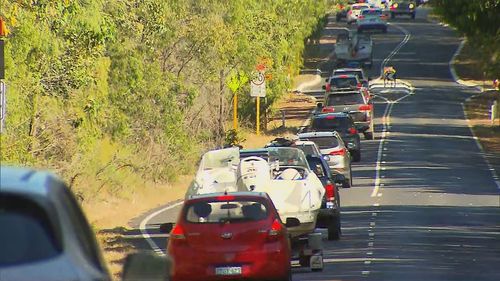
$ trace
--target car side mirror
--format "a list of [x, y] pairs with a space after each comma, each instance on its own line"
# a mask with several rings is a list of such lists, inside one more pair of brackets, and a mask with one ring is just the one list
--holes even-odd
[[328, 155], [323, 155], [323, 159], [326, 161], [330, 161], [330, 156]]
[[326, 90], [326, 85], [323, 85], [322, 88], [324, 90]]
[[326, 81], [324, 82], [327, 82], [328, 84], [329, 80], [328, 78], [324, 80]]
[[159, 227], [161, 233], [165, 233], [167, 234], [171, 232], [173, 228], [174, 224], [172, 223], [164, 223], [160, 225], [160, 229]]
[[138, 252], [127, 256], [124, 265], [122, 279], [124, 281], [138, 281], [142, 280], [161, 281], [170, 280], [170, 275], [173, 269], [173, 262], [171, 258], [164, 256], [160, 256], [152, 252]]
[[340, 174], [337, 174], [333, 176], [333, 180], [336, 185], [342, 185], [345, 181], [346, 179], [344, 175]]
[[295, 218], [292, 218], [290, 217], [286, 219], [286, 221], [285, 225], [287, 228], [300, 226], [300, 222], [299, 219]]
[[318, 102], [320, 103], [317, 103], [317, 108], [323, 108], [323, 106], [324, 106], [322, 102]]

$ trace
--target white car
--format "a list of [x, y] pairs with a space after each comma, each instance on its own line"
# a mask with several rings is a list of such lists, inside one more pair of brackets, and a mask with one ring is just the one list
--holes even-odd
[[337, 174], [343, 174], [346, 180], [342, 187], [348, 188], [352, 186], [351, 157], [346, 146], [341, 137], [335, 130], [330, 132], [314, 132], [300, 133], [297, 135], [301, 141], [312, 141], [316, 143], [320, 149], [321, 154], [328, 157], [327, 161], [332, 173]]
[[363, 9], [369, 9], [370, 7], [370, 5], [366, 3], [358, 3], [360, 4], [355, 4], [351, 5], [351, 8], [347, 14], [346, 20], [347, 18], [347, 23], [350, 24], [356, 22], [357, 19]]
[[357, 19], [357, 29], [358, 33], [362, 33], [363, 31], [372, 30], [379, 30], [384, 33], [387, 33], [387, 17], [384, 13], [382, 9], [376, 8], [371, 8], [369, 9], [363, 9]]

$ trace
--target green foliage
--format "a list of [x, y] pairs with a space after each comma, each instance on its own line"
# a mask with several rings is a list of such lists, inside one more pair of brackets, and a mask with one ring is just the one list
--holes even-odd
[[492, 77], [498, 77], [500, 74], [500, 4], [499, 0], [478, 0], [474, 1], [462, 0], [433, 0], [432, 4], [436, 13], [443, 18], [444, 21], [457, 28], [457, 30], [466, 36], [474, 45], [482, 58], [483, 66], [483, 70]]
[[325, 13], [332, 1], [324, 0], [280, 0], [272, 1], [250, 0], [108, 0], [0, 0], [0, 16], [6, 19], [11, 35], [7, 38], [6, 60], [8, 92], [8, 108], [7, 129], [1, 136], [2, 147], [1, 156], [2, 163], [43, 166], [60, 171], [84, 199], [94, 199], [111, 194], [118, 194], [149, 181], [166, 181], [193, 170], [200, 151], [226, 142], [237, 143], [241, 141], [237, 132], [226, 133], [226, 125], [231, 116], [231, 102], [234, 91], [240, 98], [240, 118], [248, 119], [253, 116], [254, 102], [249, 96], [248, 79], [254, 75], [256, 64], [263, 63], [272, 80], [268, 81], [267, 98], [262, 110], [268, 110], [290, 87], [291, 79], [301, 67], [305, 38], [317, 36], [325, 21]]

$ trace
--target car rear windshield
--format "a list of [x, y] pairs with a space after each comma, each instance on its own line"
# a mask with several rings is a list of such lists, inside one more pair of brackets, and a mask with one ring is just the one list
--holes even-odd
[[45, 210], [34, 201], [17, 196], [5, 195], [0, 195], [0, 267], [28, 263], [52, 258], [58, 255], [62, 252], [62, 246], [58, 238], [57, 232]]
[[330, 80], [330, 84], [332, 88], [354, 88], [356, 87], [358, 82], [356, 78], [354, 77], [351, 77], [347, 78], [333, 78]]
[[364, 79], [363, 75], [361, 71], [346, 71], [342, 70], [344, 71], [336, 71], [335, 70], [334, 75], [356, 75], [359, 80], [363, 80]]
[[317, 137], [301, 138], [301, 140], [306, 140], [315, 142], [317, 146], [321, 149], [328, 149], [333, 147], [337, 147], [339, 145], [338, 141], [335, 137], [331, 136], [327, 136], [329, 137]]
[[369, 8], [369, 6], [365, 5], [353, 5], [352, 8], [354, 10], [359, 10]]
[[349, 105], [358, 104], [364, 104], [364, 102], [363, 98], [361, 94], [357, 92], [353, 92], [351, 93], [333, 94], [329, 95], [326, 102], [326, 106]]
[[186, 208], [186, 221], [193, 223], [224, 223], [228, 222], [233, 223], [265, 220], [268, 215], [268, 210], [264, 203], [255, 200], [229, 200], [225, 201], [201, 201], [190, 204]]
[[362, 15], [367, 16], [378, 16], [382, 15], [382, 11], [381, 10], [377, 10], [367, 9], [362, 11]]
[[346, 131], [349, 127], [349, 125], [348, 118], [344, 117], [336, 117], [331, 119], [327, 118], [315, 118], [313, 121], [311, 126], [313, 130], [318, 131], [336, 131], [341, 132]]

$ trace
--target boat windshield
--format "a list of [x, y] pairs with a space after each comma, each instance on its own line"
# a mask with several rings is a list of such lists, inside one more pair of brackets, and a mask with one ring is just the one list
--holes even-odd
[[239, 157], [239, 148], [226, 148], [228, 149], [223, 149], [210, 151], [204, 154], [201, 161], [200, 166], [203, 170], [212, 169], [222, 168], [230, 166], [232, 164], [238, 164], [240, 160]]
[[299, 149], [290, 147], [269, 147], [268, 150], [269, 150], [270, 162], [278, 160], [280, 166], [288, 166], [303, 167], [304, 169], [308, 169], [308, 164], [304, 152]]

